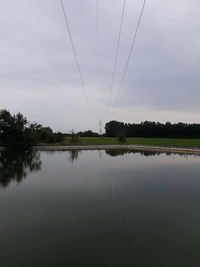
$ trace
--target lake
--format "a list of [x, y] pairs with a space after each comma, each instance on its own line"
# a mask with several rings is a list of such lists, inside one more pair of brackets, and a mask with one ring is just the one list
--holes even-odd
[[200, 156], [167, 153], [129, 150], [92, 150], [84, 151], [72, 150], [70, 151], [53, 151], [21, 153], [8, 151], [0, 152], [0, 267], [60, 267], [64, 266], [71, 267], [77, 266], [98, 267], [112, 267], [116, 266], [131, 267], [195, 267], [200, 266]]

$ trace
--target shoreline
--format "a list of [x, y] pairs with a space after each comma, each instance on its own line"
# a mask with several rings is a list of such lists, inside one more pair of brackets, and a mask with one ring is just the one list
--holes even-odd
[[119, 149], [128, 149], [148, 151], [148, 150], [152, 151], [169, 152], [174, 152], [192, 154], [200, 154], [200, 148], [182, 147], [159, 146], [149, 145], [139, 145], [131, 144], [125, 145], [122, 144], [118, 145], [69, 145], [65, 145], [45, 146], [35, 146], [31, 149], [41, 151], [48, 151], [53, 150], [57, 151], [72, 150], [92, 150]]
[[[165, 146], [149, 145], [145, 145], [127, 144], [129, 145], [121, 144], [114, 144], [112, 145], [54, 145], [34, 146], [33, 145], [32, 150], [37, 151], [55, 151], [76, 150], [95, 150], [116, 149], [126, 149], [135, 150], [148, 151], [169, 152], [192, 154], [199, 154], [200, 156], [200, 148], [198, 147], [179, 147]], [[0, 147], [0, 151], [4, 151], [8, 149], [4, 147]]]

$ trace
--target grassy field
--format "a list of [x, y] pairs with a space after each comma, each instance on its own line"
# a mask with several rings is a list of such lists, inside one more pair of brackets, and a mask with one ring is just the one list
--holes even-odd
[[[187, 147], [200, 147], [200, 139], [178, 139], [158, 138], [127, 138], [125, 143], [121, 143], [124, 144], [131, 144], [150, 145], [168, 146]], [[119, 144], [118, 140], [117, 138], [97, 137], [83, 137], [79, 138], [79, 144], [84, 145], [89, 145], [108, 144]], [[64, 144], [70, 144], [70, 138], [66, 138]]]

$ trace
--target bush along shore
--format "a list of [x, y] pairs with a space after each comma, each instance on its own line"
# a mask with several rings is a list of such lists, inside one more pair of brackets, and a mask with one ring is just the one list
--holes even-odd
[[20, 112], [15, 115], [11, 115], [10, 111], [4, 110], [0, 110], [0, 146], [15, 149], [21, 149], [26, 150], [39, 143], [60, 143], [64, 141], [65, 135], [59, 132], [54, 133], [50, 127], [44, 127], [40, 124], [36, 123], [30, 123]]

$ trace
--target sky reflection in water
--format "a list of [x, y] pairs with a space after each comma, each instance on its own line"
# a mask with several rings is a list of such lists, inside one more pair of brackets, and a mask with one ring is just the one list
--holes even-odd
[[0, 210], [1, 214], [0, 227], [0, 246], [1, 262], [3, 267], [24, 266], [139, 266], [164, 266], [169, 267], [200, 266], [200, 160], [199, 156], [142, 151], [113, 150], [83, 151], [72, 151], [42, 152], [31, 152], [23, 154], [7, 152], [0, 152]]

